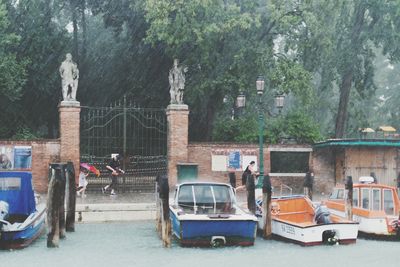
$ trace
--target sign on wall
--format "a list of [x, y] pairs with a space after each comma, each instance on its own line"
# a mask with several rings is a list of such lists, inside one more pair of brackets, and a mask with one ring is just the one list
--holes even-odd
[[211, 161], [212, 165], [211, 167], [212, 171], [227, 171], [229, 167], [237, 171], [241, 171], [245, 169], [249, 163], [253, 160], [257, 162], [256, 150], [244, 150], [222, 149], [212, 150]]
[[31, 169], [32, 159], [32, 146], [16, 146], [6, 145], [4, 146], [0, 146], [0, 170], [11, 170], [16, 169], [14, 170], [25, 169]]
[[226, 164], [227, 166], [227, 159], [225, 155], [212, 155], [212, 171], [226, 171], [227, 169]]
[[234, 151], [229, 153], [228, 167], [236, 169], [240, 169], [241, 165], [241, 156], [239, 151]]

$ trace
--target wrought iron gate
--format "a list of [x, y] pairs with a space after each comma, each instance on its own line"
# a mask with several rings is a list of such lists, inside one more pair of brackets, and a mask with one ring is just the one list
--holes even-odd
[[99, 168], [102, 175], [98, 178], [90, 176], [88, 190], [95, 190], [108, 183], [109, 179], [105, 166], [110, 161], [112, 153], [118, 153], [123, 156], [122, 164], [125, 174], [119, 178], [119, 190], [126, 191], [143, 191], [154, 190], [154, 183], [157, 175], [166, 173], [167, 169], [167, 126], [165, 109], [141, 108], [131, 102], [128, 102], [125, 96], [122, 101], [119, 101], [108, 107], [83, 107], [81, 115], [81, 145], [80, 143], [81, 162], [88, 162]]

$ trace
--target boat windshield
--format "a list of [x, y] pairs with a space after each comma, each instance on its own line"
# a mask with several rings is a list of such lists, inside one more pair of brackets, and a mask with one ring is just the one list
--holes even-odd
[[334, 188], [334, 189], [329, 198], [330, 199], [334, 200], [335, 199], [344, 199], [344, 189], [340, 188]]
[[178, 205], [183, 208], [187, 211], [192, 210], [196, 213], [230, 213], [234, 203], [230, 187], [224, 185], [194, 184], [190, 184], [186, 185], [182, 185], [179, 190], [178, 197]]
[[6, 177], [8, 178], [4, 178], [0, 179], [0, 191], [18, 190], [20, 190], [21, 186], [21, 178], [17, 177]]
[[384, 189], [383, 192], [383, 196], [384, 202], [383, 200], [384, 210], [387, 215], [394, 215], [394, 204], [392, 190], [386, 189]]

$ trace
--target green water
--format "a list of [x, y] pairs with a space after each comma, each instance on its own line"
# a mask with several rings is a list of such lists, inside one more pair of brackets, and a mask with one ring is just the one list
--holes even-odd
[[181, 248], [175, 242], [171, 248], [163, 248], [156, 232], [154, 222], [133, 222], [131, 223], [84, 224], [76, 224], [76, 232], [67, 234], [67, 239], [60, 241], [59, 249], [47, 249], [46, 244], [46, 236], [44, 235], [29, 247], [23, 250], [9, 251], [0, 251], [0, 267], [84, 267], [97, 266], [128, 267], [155, 266], [166, 267], [170, 266], [179, 267], [216, 266], [229, 267], [251, 267], [255, 266], [272, 267], [278, 266], [309, 267], [315, 266], [322, 267], [339, 266], [343, 267], [372, 266], [398, 267], [400, 263], [400, 242], [390, 242], [366, 240], [358, 240], [356, 244], [341, 246], [328, 246], [302, 247], [298, 245], [271, 240], [257, 239], [254, 247], [200, 248]]

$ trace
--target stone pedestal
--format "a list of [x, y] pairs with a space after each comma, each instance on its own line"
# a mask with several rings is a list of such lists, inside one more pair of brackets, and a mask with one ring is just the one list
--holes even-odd
[[176, 104], [172, 104], [167, 107], [168, 134], [168, 172], [169, 186], [172, 191], [174, 189], [178, 179], [177, 174], [177, 164], [181, 162], [188, 162], [188, 142], [189, 110], [187, 105]]
[[80, 102], [76, 101], [62, 101], [59, 105], [60, 127], [60, 162], [66, 162], [70, 161], [73, 163], [75, 172], [75, 181], [78, 182], [78, 178], [80, 162], [80, 110], [81, 112]]

